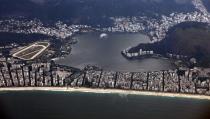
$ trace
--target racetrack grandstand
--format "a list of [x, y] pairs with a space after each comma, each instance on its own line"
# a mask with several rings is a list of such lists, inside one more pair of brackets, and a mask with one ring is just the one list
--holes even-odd
[[13, 58], [14, 57], [24, 60], [32, 60], [39, 56], [41, 54], [48, 48], [50, 44], [47, 42], [37, 42], [33, 44], [24, 48], [21, 50], [13, 54]]

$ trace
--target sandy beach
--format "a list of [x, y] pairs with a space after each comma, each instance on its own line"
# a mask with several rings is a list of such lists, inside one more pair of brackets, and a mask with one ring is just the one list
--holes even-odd
[[82, 88], [76, 88], [58, 87], [16, 87], [12, 88], [13, 87], [9, 88], [0, 88], [0, 91], [53, 91], [70, 92], [80, 92], [95, 93], [99, 93], [104, 94], [111, 93], [127, 95], [131, 94], [132, 95], [136, 95], [153, 96], [169, 97], [172, 98], [184, 98], [195, 99], [210, 100], [210, 96], [200, 95], [188, 94], [168, 93], [158, 92], [140, 91], [125, 90], [113, 89], [100, 89]]

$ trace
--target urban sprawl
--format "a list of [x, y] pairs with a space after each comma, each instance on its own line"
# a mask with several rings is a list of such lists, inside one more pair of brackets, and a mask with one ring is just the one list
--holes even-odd
[[58, 65], [52, 61], [47, 63], [34, 63], [30, 64], [24, 63], [17, 63], [13, 64], [8, 61], [1, 64], [0, 73], [0, 87], [86, 87], [90, 88], [113, 89], [120, 89], [131, 90], [146, 91], [165, 92], [178, 93], [195, 94], [210, 95], [210, 77], [209, 79], [210, 74], [209, 69], [181, 69], [164, 71], [142, 72], [121, 72], [105, 71], [97, 67], [93, 66], [88, 66], [81, 70], [66, 66]]
[[[11, 57], [6, 57], [1, 54], [0, 73], [0, 87], [64, 87], [87, 87], [91, 88], [114, 89], [136, 90], [147, 91], [166, 92], [195, 94], [210, 95], [210, 69], [195, 68], [191, 69], [187, 68], [182, 68], [174, 70], [147, 72], [123, 72], [105, 71], [94, 66], [88, 66], [83, 69], [76, 69], [71, 67], [55, 64], [53, 60], [46, 62], [36, 61], [26, 61]], [[61, 39], [66, 39], [78, 32], [92, 30], [103, 32], [139, 32], [146, 31], [151, 38], [151, 43], [164, 39], [169, 28], [183, 22], [191, 21], [207, 23], [210, 24], [210, 15], [204, 6], [201, 0], [193, 0], [192, 2], [197, 10], [190, 13], [172, 13], [168, 16], [162, 15], [160, 20], [150, 18], [143, 16], [129, 18], [123, 17], [115, 17], [109, 18], [114, 21], [114, 26], [106, 28], [93, 28], [87, 25], [68, 25], [60, 21], [58, 21], [55, 25], [50, 27], [43, 24], [39, 19], [27, 20], [20, 20], [14, 19], [0, 20], [0, 32], [6, 32], [30, 34], [35, 33], [51, 36]], [[149, 54], [153, 54], [153, 51], [148, 51]]]

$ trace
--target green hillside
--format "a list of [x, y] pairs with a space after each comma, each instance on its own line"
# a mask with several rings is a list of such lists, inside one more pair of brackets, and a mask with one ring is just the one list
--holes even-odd
[[176, 26], [169, 31], [167, 37], [160, 43], [160, 47], [163, 47], [166, 53], [167, 52], [173, 53], [177, 54], [186, 55], [190, 57], [195, 57], [198, 61], [200, 65], [205, 66], [210, 66], [210, 29], [208, 25], [207, 24], [190, 22], [191, 23], [183, 23]]
[[152, 44], [141, 44], [134, 48], [129, 51], [131, 52], [135, 52], [139, 50], [139, 49], [150, 50], [154, 50], [155, 52], [156, 53], [165, 55], [166, 53], [170, 53], [180, 55], [185, 55], [189, 57], [190, 58], [196, 58], [200, 66], [209, 67], [210, 67], [210, 26], [204, 23], [192, 22], [186, 22], [177, 25], [173, 27], [169, 30], [165, 39], [159, 42]]

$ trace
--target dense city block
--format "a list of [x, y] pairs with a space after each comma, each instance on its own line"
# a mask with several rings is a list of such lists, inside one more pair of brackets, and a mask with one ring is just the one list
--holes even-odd
[[176, 93], [182, 93], [195, 94], [210, 95], [210, 69], [203, 69], [199, 68], [189, 69], [180, 68], [176, 70], [161, 71], [145, 72], [122, 72], [104, 71], [98, 67], [92, 66], [88, 66], [81, 70], [70, 67], [59, 65], [54, 63], [53, 61], [44, 63], [28, 63], [24, 62], [15, 64], [10, 62], [8, 61], [1, 63], [0, 76], [0, 87], [57, 87], [86, 87], [91, 88], [114, 89], [134, 90], [143, 91], [167, 92]]

